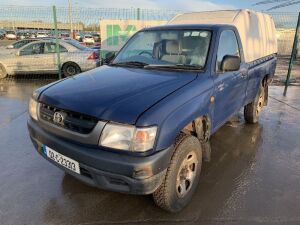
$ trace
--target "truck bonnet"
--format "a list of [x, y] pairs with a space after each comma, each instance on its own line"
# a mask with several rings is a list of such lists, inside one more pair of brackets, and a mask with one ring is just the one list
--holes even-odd
[[75, 112], [94, 117], [100, 120], [112, 121], [121, 123], [134, 124], [140, 115], [156, 103], [173, 92], [192, 81], [197, 77], [197, 73], [193, 72], [175, 71], [167, 71], [149, 70], [133, 68], [115, 67], [104, 66], [99, 68], [67, 79], [57, 83], [43, 91], [39, 97], [39, 101], [48, 105], [53, 106], [59, 109]]

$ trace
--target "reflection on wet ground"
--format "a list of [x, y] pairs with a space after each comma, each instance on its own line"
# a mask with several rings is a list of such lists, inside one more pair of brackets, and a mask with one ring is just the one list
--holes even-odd
[[222, 127], [212, 138], [212, 161], [204, 164], [201, 180], [196, 193], [190, 205], [179, 214], [169, 214], [155, 207], [150, 196], [137, 196], [127, 195], [105, 191], [90, 187], [65, 174], [57, 168], [47, 162], [36, 153], [29, 139], [26, 126], [27, 114], [27, 102], [34, 89], [48, 82], [29, 81], [25, 82], [12, 81], [0, 83], [0, 164], [2, 168], [0, 172], [0, 224], [38, 224], [178, 224], [300, 224], [300, 143], [299, 100], [300, 88], [290, 87], [287, 97], [282, 97], [283, 87], [272, 87], [270, 91], [271, 96], [268, 107], [264, 110], [259, 125], [246, 125], [240, 115]]

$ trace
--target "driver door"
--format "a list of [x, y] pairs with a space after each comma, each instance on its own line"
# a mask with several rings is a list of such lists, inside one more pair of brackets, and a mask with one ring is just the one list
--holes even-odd
[[230, 71], [224, 72], [222, 68], [222, 63], [225, 56], [237, 56], [241, 58], [240, 50], [236, 35], [233, 30], [223, 30], [220, 35], [215, 68], [214, 77], [214, 94], [215, 98], [214, 109], [214, 114], [213, 119], [214, 129], [222, 125], [235, 113], [243, 106], [245, 100], [247, 83], [247, 76], [241, 72], [241, 68], [236, 71]]
[[33, 43], [29, 45], [28, 45], [20, 50], [19, 55], [12, 61], [12, 65], [13, 69], [16, 73], [31, 73], [36, 72], [38, 68], [41, 64], [45, 64], [47, 62], [43, 62], [39, 59], [41, 59], [41, 55], [43, 52], [44, 43]]

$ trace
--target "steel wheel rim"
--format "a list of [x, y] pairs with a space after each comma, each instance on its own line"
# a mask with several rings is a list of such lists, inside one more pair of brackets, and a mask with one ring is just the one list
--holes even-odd
[[75, 75], [76, 71], [76, 70], [73, 66], [69, 66], [68, 68], [67, 66], [67, 71], [68, 75]]
[[177, 176], [176, 183], [176, 189], [177, 195], [180, 199], [184, 197], [188, 194], [192, 187], [194, 183], [197, 171], [198, 166], [198, 162], [196, 153], [193, 151], [191, 151], [182, 162], [179, 169]]

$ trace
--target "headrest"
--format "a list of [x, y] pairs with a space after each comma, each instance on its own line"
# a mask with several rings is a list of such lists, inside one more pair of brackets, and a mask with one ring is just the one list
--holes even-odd
[[207, 40], [209, 39], [205, 39], [197, 37], [185, 37], [187, 38], [183, 38], [182, 43], [182, 49], [193, 50], [195, 50], [197, 48], [204, 48], [207, 44]]
[[179, 43], [177, 40], [165, 40], [164, 46], [164, 50], [165, 54], [180, 54]]

